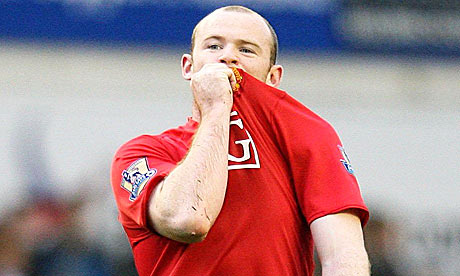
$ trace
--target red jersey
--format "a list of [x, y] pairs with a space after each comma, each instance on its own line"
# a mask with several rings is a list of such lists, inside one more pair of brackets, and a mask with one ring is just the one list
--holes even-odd
[[189, 148], [198, 123], [190, 119], [185, 125], [155, 136], [145, 135], [136, 138], [123, 145], [116, 154], [112, 165], [111, 180], [119, 211], [119, 219], [126, 232], [133, 250], [134, 258], [139, 275], [209, 276], [244, 275], [258, 276], [281, 275], [314, 275], [313, 244], [309, 224], [317, 218], [351, 208], [359, 209], [361, 221], [364, 225], [368, 218], [368, 211], [362, 199], [358, 185], [351, 166], [338, 137], [330, 125], [286, 93], [263, 83], [241, 71], [243, 79], [239, 91], [235, 93], [230, 122], [229, 170], [227, 190], [222, 210], [204, 241], [192, 244], [180, 243], [161, 236], [148, 227], [146, 218], [149, 197], [155, 186], [183, 159]]

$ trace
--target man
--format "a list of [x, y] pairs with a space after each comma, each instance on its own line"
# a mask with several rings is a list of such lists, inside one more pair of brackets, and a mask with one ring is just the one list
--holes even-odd
[[369, 266], [363, 240], [362, 227], [368, 219], [368, 211], [362, 200], [355, 177], [341, 144], [333, 129], [323, 120], [284, 92], [278, 89], [284, 69], [276, 64], [277, 38], [268, 22], [252, 10], [239, 6], [220, 8], [206, 17], [194, 28], [191, 53], [182, 56], [182, 75], [189, 80], [194, 100], [191, 118], [184, 125], [155, 136], [145, 135], [136, 138], [123, 145], [115, 155], [111, 175], [113, 188], [120, 213], [119, 217], [132, 246], [137, 269], [140, 275], [313, 275], [313, 239], [321, 262], [323, 275], [369, 275]]

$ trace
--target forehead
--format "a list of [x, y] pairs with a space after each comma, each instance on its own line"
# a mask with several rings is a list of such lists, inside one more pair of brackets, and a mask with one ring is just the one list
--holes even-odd
[[223, 38], [247, 39], [261, 44], [261, 46], [270, 45], [272, 40], [271, 33], [264, 20], [258, 14], [232, 11], [216, 11], [204, 18], [196, 27], [196, 36], [195, 38], [197, 43], [211, 36], [222, 36]]

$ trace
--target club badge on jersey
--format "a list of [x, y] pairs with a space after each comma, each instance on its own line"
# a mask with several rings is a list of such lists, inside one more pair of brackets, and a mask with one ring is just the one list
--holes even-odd
[[343, 159], [340, 159], [340, 161], [348, 172], [348, 173], [353, 174], [354, 174], [354, 171], [349, 159], [343, 147], [339, 145], [338, 144], [338, 149], [340, 150], [343, 157]]
[[148, 165], [147, 158], [143, 158], [139, 159], [132, 163], [127, 169], [122, 172], [122, 176], [121, 187], [128, 191], [130, 194], [129, 200], [132, 201], [136, 200], [144, 188], [147, 182], [157, 173], [157, 169], [150, 169]]

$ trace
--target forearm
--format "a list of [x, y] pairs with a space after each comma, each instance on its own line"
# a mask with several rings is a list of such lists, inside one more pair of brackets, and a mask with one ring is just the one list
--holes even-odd
[[228, 148], [229, 126], [229, 113], [225, 107], [214, 111], [201, 118], [201, 122], [187, 156], [182, 161], [159, 186], [154, 194], [150, 207], [155, 229], [165, 236], [181, 241], [188, 242], [198, 241], [204, 238], [216, 219], [222, 207], [225, 195], [228, 175]]

